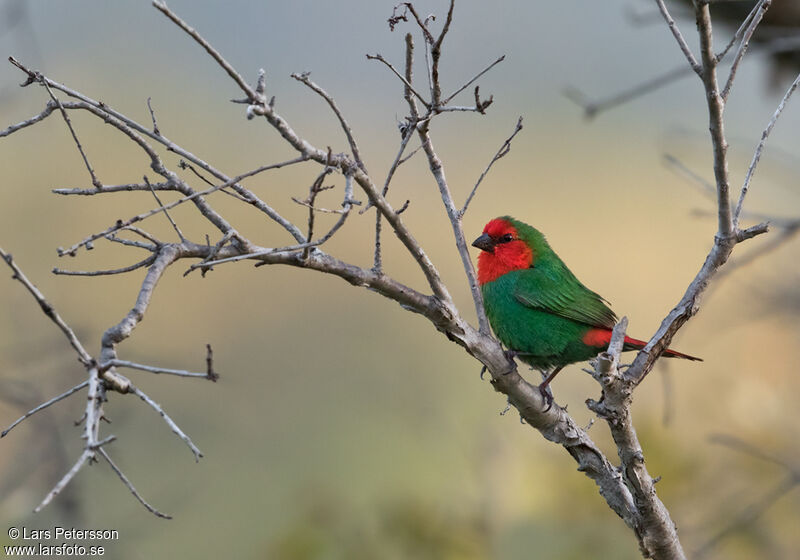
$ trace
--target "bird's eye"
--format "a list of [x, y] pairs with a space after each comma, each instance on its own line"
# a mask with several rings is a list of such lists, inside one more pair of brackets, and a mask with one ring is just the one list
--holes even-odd
[[513, 241], [513, 235], [509, 233], [502, 236], [499, 241], [501, 243], [507, 243]]

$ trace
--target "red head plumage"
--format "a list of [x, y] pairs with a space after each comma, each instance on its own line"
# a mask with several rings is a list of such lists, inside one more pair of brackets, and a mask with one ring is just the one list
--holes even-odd
[[472, 244], [482, 250], [478, 258], [478, 280], [481, 285], [491, 282], [503, 275], [514, 270], [530, 268], [534, 258], [533, 250], [527, 242], [519, 237], [518, 229], [508, 217], [494, 219], [487, 223], [483, 231], [483, 235]]

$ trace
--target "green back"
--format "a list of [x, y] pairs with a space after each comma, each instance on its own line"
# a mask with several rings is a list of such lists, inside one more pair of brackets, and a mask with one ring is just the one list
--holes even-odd
[[597, 349], [583, 344], [582, 337], [593, 328], [613, 328], [617, 318], [599, 295], [585, 287], [573, 274], [550, 247], [545, 238], [538, 230], [512, 218], [506, 217], [516, 227], [519, 237], [532, 248], [534, 256], [531, 268], [510, 272], [482, 286], [487, 314], [495, 334], [509, 349], [529, 354], [520, 358], [536, 367], [547, 367], [584, 360], [596, 355]]

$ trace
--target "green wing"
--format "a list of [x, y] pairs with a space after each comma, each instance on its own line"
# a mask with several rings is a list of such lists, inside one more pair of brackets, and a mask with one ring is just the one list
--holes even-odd
[[607, 305], [601, 296], [585, 287], [560, 260], [553, 262], [537, 262], [534, 267], [520, 272], [516, 283], [514, 295], [519, 302], [526, 306], [593, 326], [612, 329], [617, 321], [616, 315]]

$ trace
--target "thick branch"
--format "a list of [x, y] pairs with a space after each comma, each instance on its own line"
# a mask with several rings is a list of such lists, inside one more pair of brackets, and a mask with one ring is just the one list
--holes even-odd
[[607, 421], [621, 460], [624, 479], [632, 493], [637, 513], [637, 524], [633, 528], [639, 540], [642, 553], [646, 558], [671, 559], [686, 559], [668, 511], [657, 495], [654, 482], [645, 465], [644, 454], [632, 420], [631, 408], [634, 385], [633, 381], [620, 373], [618, 369], [619, 359], [627, 326], [627, 318], [623, 318], [615, 328], [608, 352], [601, 353], [597, 360], [593, 375], [603, 389], [603, 397], [599, 402], [589, 399], [586, 404], [602, 418]]

